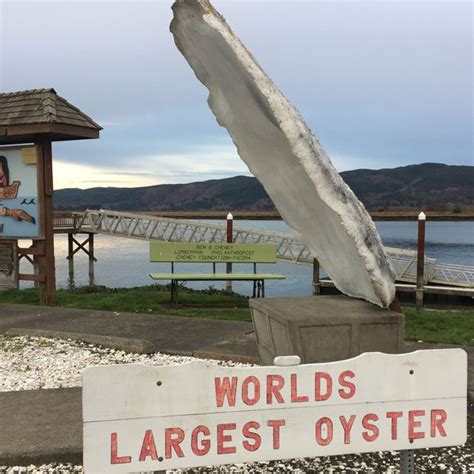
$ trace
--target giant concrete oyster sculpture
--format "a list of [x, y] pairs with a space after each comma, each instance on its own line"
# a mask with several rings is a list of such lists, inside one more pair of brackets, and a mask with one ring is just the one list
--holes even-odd
[[198, 78], [209, 90], [208, 103], [219, 124], [228, 130], [241, 158], [265, 188], [286, 223], [297, 232], [301, 240], [319, 261], [339, 290], [350, 296], [364, 299], [385, 308], [393, 301], [395, 293], [393, 272], [374, 224], [364, 207], [334, 168], [328, 156], [298, 112], [275, 85], [208, 0], [177, 0], [173, 6], [174, 18], [170, 26], [177, 46], [189, 63]]

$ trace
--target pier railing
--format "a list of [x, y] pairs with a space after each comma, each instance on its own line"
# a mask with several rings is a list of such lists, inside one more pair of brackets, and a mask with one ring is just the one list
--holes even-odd
[[53, 225], [55, 229], [71, 229], [75, 231], [78, 218], [78, 213], [66, 212], [53, 212]]

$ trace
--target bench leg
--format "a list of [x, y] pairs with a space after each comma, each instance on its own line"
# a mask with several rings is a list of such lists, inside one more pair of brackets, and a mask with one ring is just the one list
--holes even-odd
[[180, 282], [176, 281], [175, 286], [175, 299], [174, 303], [177, 308], [178, 305], [178, 297], [179, 287], [179, 283]]
[[262, 280], [261, 285], [262, 283], [262, 292], [261, 297], [264, 298], [265, 296], [265, 280]]
[[252, 297], [255, 298], [256, 296], [256, 284], [257, 284], [255, 280], [253, 282], [253, 292]]
[[171, 306], [178, 306], [178, 283], [176, 280], [172, 280], [171, 283], [171, 300], [170, 302]]

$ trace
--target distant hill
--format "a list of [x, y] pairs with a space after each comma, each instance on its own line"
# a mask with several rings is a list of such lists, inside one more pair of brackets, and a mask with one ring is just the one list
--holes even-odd
[[433, 163], [425, 163], [418, 165], [414, 165], [390, 169], [372, 170], [363, 169], [345, 172], [341, 173], [344, 179], [363, 203], [370, 209], [383, 208], [436, 206], [441, 207], [445, 205], [474, 205], [474, 166], [458, 166]]
[[[260, 183], [254, 177], [236, 176], [236, 177], [183, 184], [170, 184], [133, 188], [94, 188], [83, 190], [77, 188], [57, 190], [54, 194], [54, 206], [56, 210], [65, 211], [91, 209], [105, 209], [129, 211], [188, 211], [221, 210], [247, 210], [258, 211], [273, 210], [274, 206]], [[420, 207], [436, 209], [448, 206], [474, 205], [474, 166], [459, 166], [430, 163], [378, 170], [361, 169], [340, 173], [346, 182], [369, 210]]]

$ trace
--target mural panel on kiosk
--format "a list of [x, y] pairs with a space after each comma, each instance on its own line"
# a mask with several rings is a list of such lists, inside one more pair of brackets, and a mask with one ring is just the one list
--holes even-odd
[[23, 146], [21, 147], [0, 147], [0, 239], [35, 238], [39, 237], [39, 219], [37, 173], [37, 159], [36, 146]]

